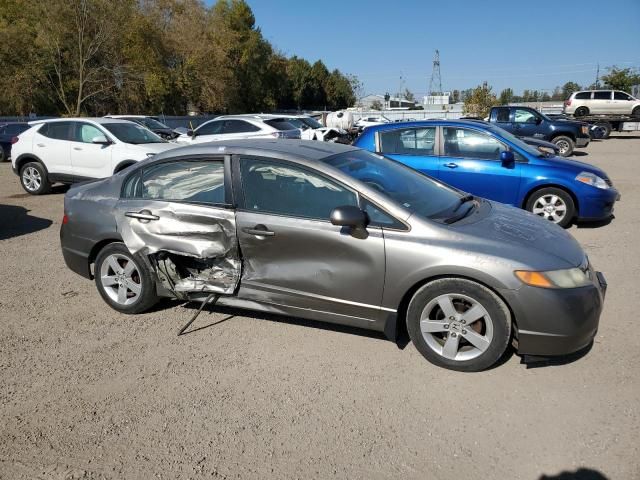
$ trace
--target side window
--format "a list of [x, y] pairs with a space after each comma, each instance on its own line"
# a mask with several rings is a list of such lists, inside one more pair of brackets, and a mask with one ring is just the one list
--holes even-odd
[[[141, 186], [141, 197], [145, 199], [192, 202], [214, 204], [225, 204], [224, 183], [224, 166], [223, 161], [190, 161], [186, 160], [156, 164], [144, 169], [142, 173]], [[129, 189], [135, 192], [138, 188], [132, 184]], [[125, 188], [125, 195], [127, 190], [128, 184]]]
[[492, 160], [500, 160], [500, 152], [508, 150], [503, 144], [494, 138], [484, 133], [468, 129], [463, 128], [443, 127], [444, 143], [444, 155], [452, 157], [481, 159]]
[[496, 108], [496, 122], [503, 123], [508, 123], [510, 120], [510, 109], [508, 108]]
[[406, 230], [407, 228], [405, 225], [393, 217], [376, 205], [367, 199], [361, 197], [361, 208], [368, 214], [371, 226]]
[[579, 92], [581, 93], [577, 93], [574, 98], [577, 99], [582, 100], [591, 99], [591, 92]]
[[528, 110], [516, 109], [515, 112], [514, 119], [515, 123], [522, 123], [535, 124], [537, 116], [532, 112]]
[[623, 92], [614, 91], [614, 99], [617, 100], [622, 100], [627, 101], [631, 99], [631, 97], [627, 94]]
[[76, 123], [75, 134], [75, 141], [85, 143], [92, 143], [93, 138], [100, 136], [105, 136], [104, 132], [99, 129], [93, 125], [86, 123]]
[[244, 196], [244, 208], [251, 211], [325, 220], [329, 220], [331, 212], [335, 207], [349, 205], [358, 206], [357, 197], [355, 193], [321, 175], [299, 167], [275, 161], [245, 158], [241, 160], [241, 171]]
[[610, 100], [611, 98], [611, 91], [595, 91], [593, 99], [596, 100]]
[[38, 130], [38, 133], [53, 139], [62, 140], [72, 140], [72, 132], [73, 122], [47, 122], [43, 127]]
[[222, 133], [222, 128], [225, 122], [221, 120], [219, 121], [214, 121], [205, 124], [196, 129], [196, 135], [207, 135], [218, 134]]
[[381, 152], [388, 154], [398, 154], [422, 156], [434, 155], [435, 137], [436, 126], [432, 127], [408, 129], [399, 129], [380, 132]]
[[260, 128], [245, 121], [239, 120], [228, 120], [224, 122], [224, 126], [222, 132], [226, 134], [237, 133], [245, 133], [259, 131]]

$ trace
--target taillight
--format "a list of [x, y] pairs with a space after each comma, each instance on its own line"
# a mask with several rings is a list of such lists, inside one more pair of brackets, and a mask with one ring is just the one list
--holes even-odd
[[65, 215], [67, 214], [63, 215], [62, 223], [63, 225], [68, 223], [69, 220], [67, 215]]
[[11, 144], [14, 144], [18, 142], [19, 138], [18, 136], [15, 136], [11, 138]]
[[276, 138], [283, 138], [284, 136], [284, 134], [283, 133], [279, 131], [274, 131], [276, 132], [272, 132], [271, 135]]
[[571, 98], [568, 99], [564, 102], [565, 106], [570, 106], [571, 104]]

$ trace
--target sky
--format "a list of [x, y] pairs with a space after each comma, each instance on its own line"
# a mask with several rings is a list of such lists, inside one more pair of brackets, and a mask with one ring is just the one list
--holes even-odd
[[274, 47], [288, 55], [297, 55], [312, 62], [321, 59], [329, 68], [356, 75], [364, 85], [364, 94], [399, 91], [402, 75], [406, 87], [417, 96], [425, 95], [428, 89], [435, 49], [439, 49], [443, 90], [473, 88], [486, 79], [496, 92], [511, 86], [517, 94], [525, 89], [550, 90], [569, 81], [587, 85], [595, 82], [597, 63], [602, 74], [609, 65], [640, 68], [640, 0], [531, 0], [443, 0], [439, 1], [419, 0], [247, 0], [254, 13], [257, 25]]

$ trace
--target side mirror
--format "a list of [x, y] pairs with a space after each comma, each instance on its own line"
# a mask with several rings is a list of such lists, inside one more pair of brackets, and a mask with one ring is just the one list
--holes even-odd
[[195, 137], [196, 135], [195, 130], [189, 129], [187, 131], [187, 135], [191, 137]]
[[535, 123], [538, 125], [541, 124], [543, 119], [540, 117], [536, 117]]
[[366, 213], [356, 206], [341, 206], [335, 208], [331, 213], [330, 220], [333, 225], [342, 226], [347, 226], [356, 229], [365, 228], [368, 222], [368, 217]]
[[103, 135], [98, 135], [94, 137], [93, 137], [91, 141], [91, 143], [95, 144], [108, 145], [112, 143]]
[[500, 154], [500, 160], [503, 166], [508, 167], [512, 167], [515, 163], [515, 157], [512, 151], [502, 151]]

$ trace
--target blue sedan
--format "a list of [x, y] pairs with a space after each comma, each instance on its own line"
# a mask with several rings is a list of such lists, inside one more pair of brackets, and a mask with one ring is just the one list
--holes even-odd
[[[390, 123], [367, 128], [353, 145], [386, 156], [471, 194], [525, 209], [563, 227], [570, 225], [574, 220], [587, 221], [600, 221], [612, 217], [615, 201], [621, 197], [604, 171], [592, 165], [543, 153], [502, 129], [483, 122], [459, 120], [435, 120], [429, 121]], [[369, 172], [368, 183], [376, 184], [375, 172]]]

